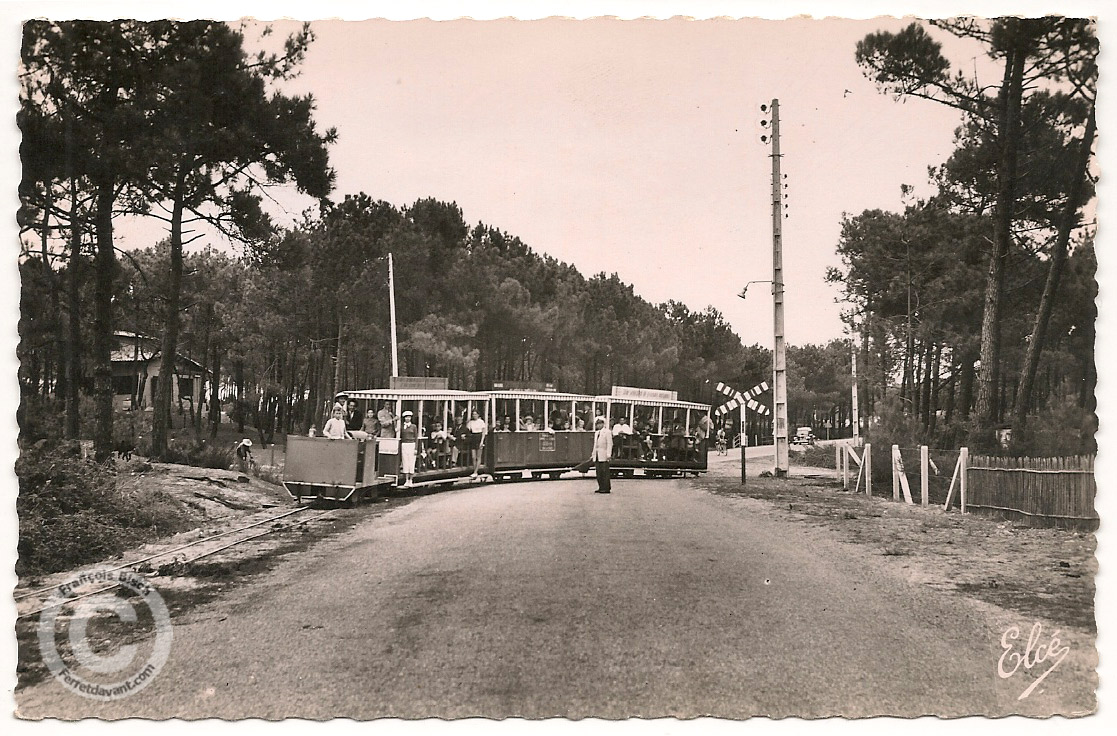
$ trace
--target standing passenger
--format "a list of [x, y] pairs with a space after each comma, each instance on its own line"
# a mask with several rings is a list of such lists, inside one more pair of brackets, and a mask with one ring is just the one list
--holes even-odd
[[396, 437], [396, 418], [391, 408], [391, 402], [386, 400], [381, 402], [381, 407], [377, 414], [377, 419], [379, 423], [379, 436], [385, 438], [392, 438]]
[[480, 418], [479, 412], [474, 409], [467, 427], [469, 434], [469, 446], [474, 467], [471, 478], [475, 479], [479, 478], [479, 471], [485, 439], [487, 435], [487, 426], [484, 420]]
[[709, 417], [707, 412], [703, 412], [695, 427], [696, 450], [700, 458], [706, 455], [707, 451], [706, 447], [706, 443], [712, 432], [712, 422]]
[[402, 416], [403, 423], [400, 430], [400, 451], [401, 475], [404, 481], [403, 487], [412, 487], [413, 483], [411, 479], [415, 471], [417, 439], [418, 435], [417, 428], [412, 421], [413, 412], [405, 411]]

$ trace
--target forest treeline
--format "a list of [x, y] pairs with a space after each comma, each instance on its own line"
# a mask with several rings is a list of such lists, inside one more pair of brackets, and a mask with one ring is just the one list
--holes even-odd
[[[468, 224], [456, 204], [429, 198], [399, 206], [362, 193], [331, 200], [334, 177], [328, 154], [337, 132], [317, 129], [313, 96], [287, 96], [282, 84], [296, 74], [314, 34], [307, 25], [271, 52], [248, 52], [243, 34], [218, 22], [30, 22], [25, 25], [21, 77], [21, 260], [20, 385], [24, 405], [45, 401], [74, 439], [88, 417], [98, 457], [108, 457], [114, 440], [111, 359], [116, 330], [158, 336], [166, 376], [177, 353], [191, 357], [267, 432], [304, 431], [337, 389], [386, 386], [390, 368], [387, 255], [394, 259], [401, 374], [447, 376], [452, 388], [485, 389], [501, 378], [552, 382], [566, 392], [603, 393], [615, 384], [676, 389], [684, 399], [716, 403], [713, 385], [720, 380], [744, 390], [771, 375], [771, 354], [759, 346], [744, 346], [717, 310], [646, 302], [615, 274], [586, 276], [490, 224]], [[999, 84], [980, 85], [950, 65], [922, 22], [897, 33], [871, 33], [857, 46], [855, 60], [884, 93], [950, 104], [962, 114], [954, 155], [929, 171], [937, 194], [907, 201], [904, 211], [846, 214], [837, 248], [843, 265], [828, 272], [848, 305], [844, 315], [857, 348], [863, 414], [900, 411], [922, 435], [987, 440], [1002, 423], [1024, 430], [1029, 416], [1054, 417], [1092, 443], [1095, 269], [1091, 223], [1083, 216], [1093, 198], [1092, 159], [1097, 43], [1088, 20], [1015, 19], [934, 21], [939, 30], [978, 41], [1004, 72]], [[850, 341], [788, 349], [789, 422], [845, 428], [850, 419]], [[293, 227], [278, 229], [261, 206], [270, 186], [292, 185], [320, 202]], [[158, 217], [169, 237], [145, 250], [119, 251], [113, 228], [124, 217]], [[169, 381], [160, 381], [154, 399], [152, 452], [162, 455], [172, 412]], [[202, 222], [238, 245], [231, 251], [189, 248]], [[191, 420], [204, 433], [202, 408], [194, 405]], [[221, 395], [198, 397], [216, 408]]]
[[[963, 441], [983, 450], [996, 445], [996, 430], [1009, 426], [1017, 448], [1036, 453], [1047, 451], [1035, 433], [1061, 433], [1075, 452], [1092, 451], [1094, 430], [1096, 261], [1093, 248], [1094, 144], [1098, 44], [1092, 20], [1050, 16], [1041, 18], [949, 19], [912, 23], [899, 32], [872, 32], [856, 45], [855, 58], [863, 73], [883, 92], [901, 100], [919, 98], [951, 107], [962, 115], [949, 159], [928, 169], [935, 195], [917, 200], [906, 186], [903, 212], [868, 211], [844, 216], [837, 250], [843, 266], [829, 270], [828, 279], [841, 287], [848, 306], [844, 318], [860, 343], [867, 410], [879, 414], [878, 400], [886, 396], [907, 418], [911, 436], [949, 446]], [[980, 79], [973, 59], [947, 59], [929, 28], [980, 46], [1000, 76]], [[1028, 422], [1042, 413], [1043, 422]]]

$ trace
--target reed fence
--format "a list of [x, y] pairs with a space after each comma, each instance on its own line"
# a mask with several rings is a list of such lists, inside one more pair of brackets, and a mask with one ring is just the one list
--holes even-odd
[[1096, 493], [1093, 456], [1079, 456], [1059, 458], [1024, 458], [972, 456], [968, 464], [968, 490], [967, 509], [1040, 526], [1054, 526], [1090, 530], [1096, 530], [1100, 521], [1094, 505]]

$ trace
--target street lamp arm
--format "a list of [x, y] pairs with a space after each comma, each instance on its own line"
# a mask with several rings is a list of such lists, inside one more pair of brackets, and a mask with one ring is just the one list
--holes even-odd
[[760, 283], [775, 283], [771, 280], [753, 280], [748, 282], [747, 282], [738, 296], [738, 297], [742, 299], [746, 299], [747, 289], [751, 284]]

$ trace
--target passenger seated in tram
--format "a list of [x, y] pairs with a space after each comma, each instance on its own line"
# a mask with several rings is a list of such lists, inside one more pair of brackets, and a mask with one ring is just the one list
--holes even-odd
[[502, 420], [497, 422], [496, 431], [502, 431], [509, 432], [514, 431], [512, 421], [510, 416], [504, 416]]
[[432, 430], [430, 434], [430, 446], [433, 450], [434, 466], [439, 469], [443, 469], [449, 466], [453, 436], [451, 432], [443, 428], [441, 422], [436, 421], [432, 423]]
[[575, 423], [574, 427], [575, 431], [585, 431], [585, 418], [580, 414], [575, 417]]
[[520, 429], [523, 431], [535, 431], [537, 428], [535, 424], [534, 419], [531, 415], [526, 415], [523, 419], [520, 424]]
[[685, 430], [681, 421], [677, 420], [671, 426], [668, 438], [668, 460], [680, 461], [685, 458], [686, 442]]
[[627, 417], [621, 416], [613, 427], [611, 431], [614, 438], [614, 452], [617, 457], [628, 459], [636, 459], [638, 452], [638, 442], [635, 436], [632, 428], [627, 421]]
[[340, 404], [335, 404], [332, 411], [332, 416], [323, 427], [322, 436], [331, 439], [345, 439], [348, 435], [345, 420], [345, 408]]

